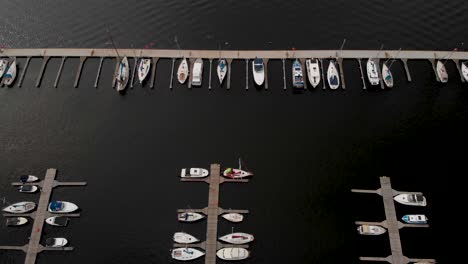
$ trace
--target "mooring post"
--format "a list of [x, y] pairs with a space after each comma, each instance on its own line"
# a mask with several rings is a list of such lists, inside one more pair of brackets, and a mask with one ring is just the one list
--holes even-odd
[[402, 58], [401, 60], [403, 63], [407, 78], [407, 81], [410, 82], [412, 81], [411, 75], [409, 69], [407, 62], [407, 59], [406, 58]]
[[209, 72], [209, 90], [211, 90], [211, 82], [212, 66], [212, 59], [209, 59], [209, 69], [210, 67]]
[[458, 59], [453, 59], [453, 61], [455, 64], [459, 73], [461, 80], [461, 82], [465, 82], [465, 77], [464, 79], [463, 73], [460, 66], [459, 61]]
[[36, 87], [39, 87], [40, 84], [48, 61], [49, 61], [50, 57], [48, 56], [44, 56], [43, 58], [43, 62], [38, 76], [36, 82]]
[[159, 58], [157, 57], [153, 57], [152, 59], [153, 65], [152, 69], [151, 76], [150, 88], [154, 88], [154, 84], [156, 76], [156, 67], [159, 60]]
[[226, 59], [228, 64], [228, 70], [227, 83], [227, 87], [228, 91], [230, 89], [231, 79], [231, 64], [233, 60], [231, 59]]
[[32, 57], [27, 57], [26, 60], [25, 65], [22, 72], [18, 83], [18, 87], [21, 87], [22, 85], [23, 80], [27, 69], [29, 65], [31, 58]]
[[363, 85], [363, 89], [365, 90], [367, 89], [365, 79], [363, 70], [361, 60], [361, 58], [356, 59], [358, 60], [359, 67], [362, 81]]
[[192, 83], [193, 73], [193, 69], [195, 60], [194, 58], [190, 58], [189, 61], [190, 66], [189, 64], [190, 71], [189, 74], [189, 79], [188, 88], [192, 88]]
[[80, 59], [79, 67], [78, 68], [75, 79], [74, 85], [75, 89], [78, 85], [79, 81], [83, 66], [84, 62], [85, 61], [87, 57], [83, 56], [81, 56]]
[[343, 59], [340, 56], [338, 59], [337, 57], [337, 62], [339, 66], [340, 75], [341, 81], [341, 86], [343, 90], [346, 89], [345, 79], [344, 76]]
[[133, 88], [134, 80], [134, 79], [136, 72], [138, 61], [138, 57], [134, 57], [134, 65], [133, 69], [132, 74], [130, 85], [130, 88]]
[[268, 90], [268, 68], [269, 58], [265, 59], [264, 58], [265, 68], [265, 90]]
[[97, 73], [94, 86], [96, 89], [98, 86], [98, 84], [100, 76], [102, 66], [104, 58], [105, 57], [101, 57], [100, 59], [100, 63], [99, 64]]
[[173, 78], [174, 74], [175, 60], [177, 59], [173, 58], [172, 59], [172, 63], [171, 72], [170, 81], [169, 88], [172, 89], [173, 87]]
[[305, 63], [306, 59], [304, 58], [300, 58], [299, 61], [301, 62], [302, 72], [303, 70], [303, 75], [304, 89], [305, 89], [309, 88], [307, 86], [307, 69], [305, 67]]
[[66, 56], [62, 57], [61, 63], [58, 70], [56, 78], [54, 83], [54, 87], [56, 88], [58, 84], [62, 71], [66, 57], [64, 57]]
[[284, 58], [280, 59], [282, 60], [282, 64], [283, 76], [283, 90], [286, 90], [286, 81], [285, 66], [285, 60]]
[[325, 76], [323, 63], [323, 59], [319, 59], [321, 67], [321, 71], [323, 86], [324, 91], [326, 88], [326, 81]]
[[440, 82], [439, 76], [438, 76], [436, 67], [435, 63], [435, 59], [429, 59], [429, 60], [432, 65], [433, 70], [436, 78], [437, 82]]
[[246, 90], [250, 89], [249, 88], [248, 85], [248, 65], [249, 59], [245, 59], [246, 65]]

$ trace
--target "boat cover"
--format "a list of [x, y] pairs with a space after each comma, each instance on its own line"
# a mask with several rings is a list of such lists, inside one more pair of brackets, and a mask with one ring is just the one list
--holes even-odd
[[63, 209], [63, 203], [59, 201], [53, 201], [52, 203], [51, 201], [50, 208], [53, 211], [58, 211], [62, 209]]
[[32, 190], [33, 189], [33, 185], [23, 185], [22, 187], [21, 185], [21, 190], [27, 192]]
[[20, 177], [20, 181], [23, 182], [27, 182], [27, 181], [29, 177], [29, 175], [21, 175]]

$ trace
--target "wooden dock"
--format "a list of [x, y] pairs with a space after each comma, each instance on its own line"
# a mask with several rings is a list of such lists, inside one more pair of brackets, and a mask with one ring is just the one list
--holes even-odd
[[378, 225], [385, 227], [389, 236], [391, 251], [391, 255], [385, 258], [379, 257], [360, 257], [360, 260], [367, 261], [385, 261], [394, 264], [406, 264], [412, 262], [420, 262], [435, 263], [435, 259], [423, 259], [407, 258], [403, 253], [399, 231], [400, 228], [405, 227], [428, 227], [428, 225], [416, 225], [404, 224], [398, 221], [393, 197], [402, 193], [407, 193], [422, 194], [417, 192], [402, 192], [393, 190], [391, 185], [390, 178], [385, 176], [380, 178], [381, 189], [373, 190], [352, 189], [351, 192], [362, 193], [373, 193], [381, 195], [383, 199], [386, 218], [386, 220], [382, 222], [368, 222], [358, 221], [355, 223], [359, 225], [363, 224]]
[[[249, 212], [248, 210], [233, 210], [231, 209], [227, 210], [219, 207], [219, 192], [220, 184], [227, 182], [248, 182], [248, 179], [228, 179], [221, 177], [220, 164], [211, 164], [210, 169], [210, 174], [207, 178], [201, 179], [191, 178], [193, 179], [182, 178], [181, 181], [200, 182], [205, 182], [209, 184], [209, 188], [208, 207], [201, 209], [179, 209], [178, 212], [197, 212], [205, 214], [207, 217], [207, 226], [206, 241], [198, 244], [190, 245], [190, 246], [203, 248], [205, 251], [205, 264], [216, 264], [216, 254], [217, 250], [226, 246], [225, 244], [218, 242], [218, 236], [217, 232], [219, 215], [226, 213], [241, 213], [245, 214]], [[248, 248], [248, 245], [229, 245], [229, 247], [239, 247]], [[187, 245], [174, 244], [174, 247], [184, 247]]]
[[[55, 248], [47, 248], [41, 245], [40, 242], [46, 217], [53, 215], [48, 212], [48, 207], [53, 188], [60, 186], [85, 186], [87, 182], [59, 182], [55, 180], [57, 170], [52, 168], [47, 170], [44, 180], [38, 183], [25, 183], [28, 185], [36, 185], [41, 187], [41, 193], [37, 207], [35, 212], [26, 214], [4, 214], [5, 217], [27, 216], [33, 218], [34, 220], [33, 226], [28, 244], [22, 247], [10, 246], [0, 246], [0, 250], [22, 250], [26, 253], [25, 264], [33, 264], [36, 262], [37, 254], [45, 250], [64, 251], [68, 251], [73, 250], [73, 247]], [[79, 216], [79, 214], [60, 214], [64, 216], [75, 217]], [[23, 185], [23, 183], [17, 182], [11, 184], [17, 186]]]

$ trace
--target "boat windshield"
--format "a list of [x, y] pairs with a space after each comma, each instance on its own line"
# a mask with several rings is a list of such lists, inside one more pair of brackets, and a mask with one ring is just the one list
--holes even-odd
[[338, 85], [338, 80], [337, 76], [331, 76], [330, 79], [330, 84], [334, 85]]
[[63, 207], [63, 203], [58, 201], [55, 201], [50, 204], [50, 209], [53, 211], [57, 211], [62, 209]]

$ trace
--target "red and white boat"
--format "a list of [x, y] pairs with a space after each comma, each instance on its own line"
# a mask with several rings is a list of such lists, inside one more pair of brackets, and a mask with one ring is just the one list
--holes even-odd
[[244, 244], [252, 242], [254, 240], [254, 236], [250, 234], [238, 232], [234, 233], [232, 233], [221, 237], [218, 239], [227, 243], [239, 245], [242, 244]]
[[242, 170], [240, 158], [239, 161], [239, 169], [232, 168], [228, 168], [224, 170], [223, 175], [224, 176], [228, 178], [237, 179], [253, 176], [253, 173], [248, 171]]

